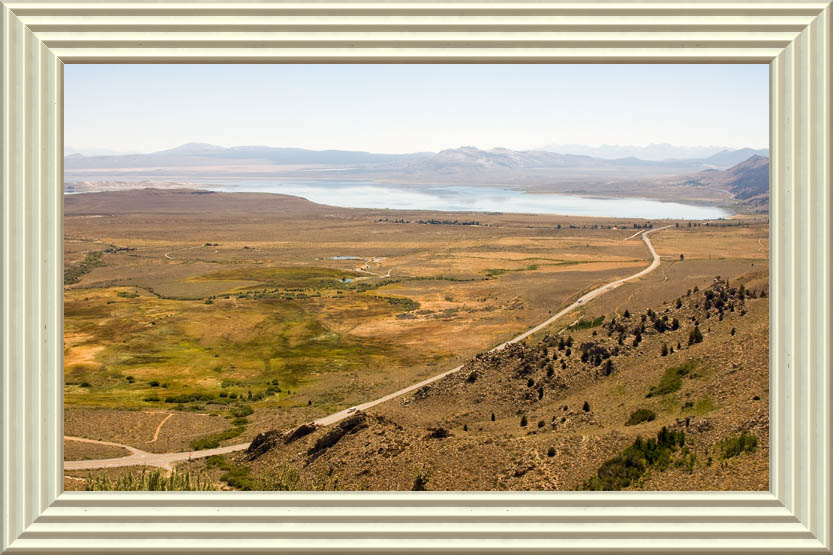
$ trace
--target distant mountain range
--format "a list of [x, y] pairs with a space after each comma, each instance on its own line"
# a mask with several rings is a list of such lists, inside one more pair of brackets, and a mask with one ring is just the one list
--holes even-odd
[[725, 156], [729, 155], [734, 156], [733, 160], [737, 163], [753, 155], [768, 156], [768, 149], [733, 149], [728, 147], [714, 146], [679, 146], [665, 143], [641, 146], [625, 145], [603, 145], [596, 147], [573, 144], [552, 144], [544, 146], [540, 150], [565, 154], [574, 154], [609, 159], [629, 158], [630, 157], [653, 161], [693, 159], [707, 159], [717, 155]]
[[330, 150], [317, 151], [295, 148], [279, 148], [260, 146], [239, 146], [230, 148], [201, 143], [189, 143], [175, 148], [144, 154], [131, 154], [96, 156], [84, 156], [80, 154], [73, 154], [65, 157], [65, 169], [147, 168], [152, 167], [193, 167], [227, 165], [255, 165], [260, 164], [283, 165], [353, 165], [376, 164], [420, 155], [402, 155], [378, 154], [356, 151]]
[[724, 150], [705, 158], [647, 160], [634, 157], [611, 158], [537, 150], [520, 151], [503, 148], [484, 150], [469, 146], [444, 150], [437, 153], [423, 152], [404, 154], [386, 154], [341, 150], [315, 150], [253, 146], [224, 147], [201, 143], [190, 143], [175, 148], [146, 154], [127, 154], [88, 156], [76, 153], [65, 157], [65, 170], [117, 170], [124, 172], [143, 169], [177, 168], [197, 171], [201, 168], [215, 171], [239, 171], [265, 169], [271, 166], [324, 166], [329, 169], [416, 173], [427, 172], [442, 175], [472, 171], [574, 169], [602, 168], [641, 169], [649, 172], [658, 170], [662, 173], [684, 173], [693, 169], [725, 169], [761, 152], [752, 149]]

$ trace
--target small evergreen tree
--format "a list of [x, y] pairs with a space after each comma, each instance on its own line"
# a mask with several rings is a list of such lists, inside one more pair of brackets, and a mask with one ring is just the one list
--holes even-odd
[[690, 332], [689, 337], [689, 345], [702, 342], [704, 337], [700, 331], [698, 326], [694, 326], [696, 327]]
[[611, 359], [607, 359], [604, 364], [603, 371], [605, 376], [609, 376], [613, 372], [614, 368], [613, 363]]

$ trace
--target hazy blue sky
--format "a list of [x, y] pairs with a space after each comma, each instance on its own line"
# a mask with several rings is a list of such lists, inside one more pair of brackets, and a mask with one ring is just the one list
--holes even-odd
[[433, 151], [465, 145], [527, 149], [554, 143], [645, 145], [651, 143], [762, 148], [768, 146], [768, 67], [764, 65], [188, 65], [66, 65], [65, 70], [65, 144], [74, 148], [145, 152], [173, 147], [188, 142], [204, 142], [226, 146], [257, 145], [319, 149], [331, 148], [387, 152]]

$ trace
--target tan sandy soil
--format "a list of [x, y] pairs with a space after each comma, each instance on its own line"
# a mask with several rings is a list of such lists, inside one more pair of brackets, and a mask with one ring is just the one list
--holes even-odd
[[79, 460], [87, 460], [111, 458], [115, 458], [129, 455], [129, 451], [120, 447], [75, 441], [65, 439], [64, 444], [64, 461]]

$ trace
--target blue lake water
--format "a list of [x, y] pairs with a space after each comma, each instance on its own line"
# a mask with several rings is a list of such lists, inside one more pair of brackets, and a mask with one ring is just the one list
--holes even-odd
[[[227, 192], [267, 192], [299, 196], [316, 203], [341, 207], [407, 210], [425, 210], [549, 214], [604, 217], [662, 219], [717, 219], [732, 216], [731, 212], [719, 207], [703, 206], [636, 198], [595, 198], [567, 195], [529, 193], [519, 189], [451, 185], [447, 186], [420, 186], [326, 180], [263, 180], [228, 178], [187, 178], [182, 181], [201, 185], [211, 190]], [[69, 179], [84, 179], [80, 176]]]

